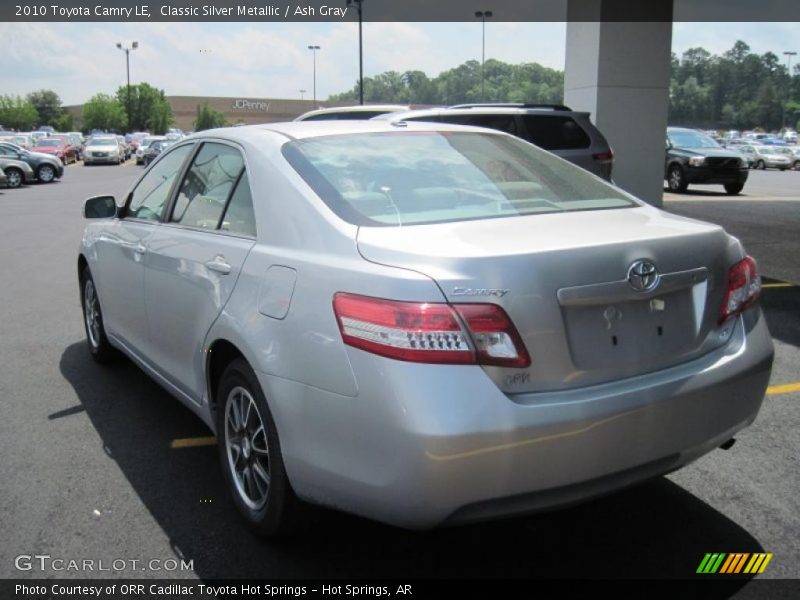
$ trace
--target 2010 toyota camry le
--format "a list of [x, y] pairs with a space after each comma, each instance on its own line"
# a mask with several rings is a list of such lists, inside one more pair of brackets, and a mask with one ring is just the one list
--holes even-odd
[[216, 433], [223, 474], [237, 509], [256, 532], [269, 535], [289, 531], [307, 503], [323, 505], [403, 527], [420, 529], [537, 511], [585, 500], [674, 470], [726, 443], [757, 416], [770, 375], [774, 346], [757, 302], [761, 284], [757, 265], [736, 239], [717, 226], [662, 212], [568, 162], [508, 134], [484, 129], [444, 124], [328, 121], [259, 125], [204, 131], [176, 143], [145, 171], [124, 199], [96, 195], [84, 203], [86, 226], [77, 263], [88, 349], [99, 363], [123, 353], [193, 411]]

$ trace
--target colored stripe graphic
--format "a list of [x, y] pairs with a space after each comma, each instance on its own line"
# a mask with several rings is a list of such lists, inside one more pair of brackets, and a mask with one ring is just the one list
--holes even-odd
[[695, 573], [708, 574], [762, 574], [773, 557], [773, 553], [706, 553]]

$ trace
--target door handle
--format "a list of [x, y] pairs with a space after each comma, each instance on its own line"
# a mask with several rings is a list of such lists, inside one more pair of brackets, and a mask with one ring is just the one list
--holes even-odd
[[212, 260], [205, 263], [205, 266], [210, 270], [218, 273], [224, 275], [230, 274], [232, 268], [231, 265], [226, 262], [223, 256], [219, 255]]
[[146, 253], [146, 246], [140, 243], [134, 247], [134, 252], [139, 255], [142, 255]]

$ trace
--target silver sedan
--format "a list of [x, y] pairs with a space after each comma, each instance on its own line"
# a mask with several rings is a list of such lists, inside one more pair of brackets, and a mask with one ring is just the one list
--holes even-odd
[[197, 415], [216, 433], [222, 469], [236, 507], [255, 532], [278, 535], [299, 522], [306, 503], [321, 504], [407, 528], [426, 528], [541, 510], [585, 500], [674, 470], [723, 445], [756, 418], [770, 375], [774, 347], [758, 303], [761, 277], [738, 241], [719, 227], [662, 212], [581, 169], [522, 140], [496, 131], [442, 124], [328, 121], [262, 125], [206, 131], [179, 141], [158, 158], [120, 202], [109, 196], [90, 197], [83, 206], [87, 224], [76, 263], [89, 350], [99, 363], [125, 354]]

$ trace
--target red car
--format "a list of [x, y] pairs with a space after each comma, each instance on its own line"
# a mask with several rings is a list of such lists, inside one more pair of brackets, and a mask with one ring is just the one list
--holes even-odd
[[77, 162], [77, 150], [74, 146], [70, 144], [66, 136], [51, 136], [37, 141], [33, 149], [36, 152], [51, 154], [59, 158], [65, 165], [71, 162]]

